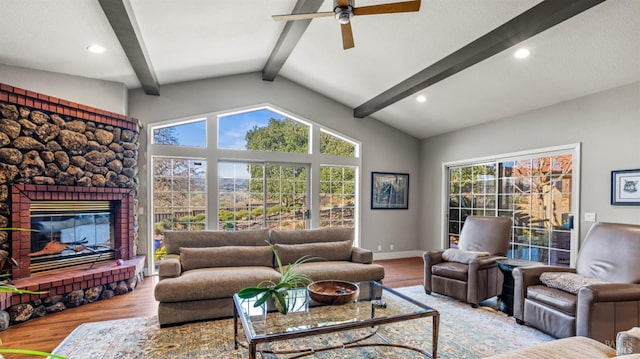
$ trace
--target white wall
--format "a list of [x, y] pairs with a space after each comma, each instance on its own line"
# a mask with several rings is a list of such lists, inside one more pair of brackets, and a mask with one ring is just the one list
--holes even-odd
[[610, 206], [610, 178], [612, 170], [640, 169], [640, 82], [504, 119], [427, 139], [421, 142], [421, 200], [423, 204], [419, 220], [420, 249], [441, 249], [443, 235], [441, 231], [442, 215], [442, 164], [448, 162], [575, 143], [581, 143], [581, 187], [579, 223], [581, 242], [592, 224], [583, 222], [585, 212], [596, 212], [598, 221], [640, 224], [640, 206]]
[[[383, 252], [388, 252], [390, 244], [394, 244], [394, 253], [418, 248], [418, 224], [420, 180], [419, 175], [419, 143], [417, 139], [370, 118], [361, 119], [353, 118], [353, 110], [281, 77], [272, 82], [262, 81], [260, 72], [241, 75], [162, 86], [161, 96], [148, 96], [138, 89], [129, 92], [130, 115], [143, 123], [146, 129], [148, 124], [267, 103], [323, 125], [362, 142], [361, 197], [361, 246], [376, 251], [378, 245], [383, 245]], [[370, 177], [372, 171], [401, 172], [410, 174], [410, 195], [409, 210], [370, 210]], [[147, 202], [148, 168], [146, 161], [146, 143], [141, 143], [140, 160], [140, 175], [141, 179], [140, 206], [145, 208], [145, 214], [152, 209]], [[146, 218], [140, 224], [141, 236], [147, 236], [148, 225]]]
[[[585, 235], [591, 224], [583, 222], [584, 212], [597, 212], [598, 221], [640, 223], [640, 206], [610, 206], [610, 170], [640, 168], [640, 82], [509, 118], [420, 141], [371, 118], [361, 119], [354, 118], [350, 109], [281, 77], [273, 82], [264, 82], [257, 73], [162, 86], [162, 96], [147, 96], [140, 90], [127, 91], [123, 84], [22, 68], [0, 64], [0, 82], [98, 108], [138, 118], [143, 124], [255, 105], [269, 103], [339, 131], [362, 142], [362, 246], [375, 250], [381, 244], [387, 253], [391, 243], [395, 245], [395, 253], [440, 248], [442, 243], [441, 222], [442, 163], [505, 153], [576, 143], [582, 143], [582, 188], [580, 221], [581, 237]], [[410, 210], [370, 210], [370, 175], [372, 171], [406, 172], [410, 174]], [[147, 213], [149, 207], [146, 202], [146, 138], [143, 130], [141, 154], [141, 205]], [[141, 237], [147, 237], [146, 216], [141, 216]]]
[[9, 85], [89, 106], [116, 113], [126, 115], [128, 111], [127, 90], [123, 83], [99, 80], [82, 77], [24, 68], [0, 64], [0, 82]]

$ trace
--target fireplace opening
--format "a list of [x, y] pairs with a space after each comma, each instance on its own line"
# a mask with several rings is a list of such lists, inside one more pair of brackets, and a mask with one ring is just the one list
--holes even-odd
[[115, 258], [115, 246], [114, 229], [115, 209], [111, 201], [32, 201], [30, 205], [31, 232], [31, 250], [29, 254], [31, 261], [30, 272], [38, 272], [59, 268], [108, 260]]

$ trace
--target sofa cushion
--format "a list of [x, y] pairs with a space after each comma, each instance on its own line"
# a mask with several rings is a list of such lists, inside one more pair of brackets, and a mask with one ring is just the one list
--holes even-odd
[[561, 272], [545, 272], [540, 275], [540, 281], [549, 287], [559, 289], [570, 293], [577, 294], [580, 287], [596, 284], [606, 283], [608, 282], [598, 278], [573, 273]]
[[616, 339], [616, 347], [617, 355], [624, 355], [636, 353], [640, 353], [640, 327], [635, 327], [625, 331], [618, 332]]
[[180, 259], [183, 271], [200, 268], [223, 267], [248, 266], [272, 266], [273, 260], [273, 252], [269, 246], [226, 246], [222, 247], [198, 248], [180, 248]]
[[199, 248], [208, 247], [231, 246], [266, 246], [269, 239], [269, 229], [260, 229], [262, 230], [239, 231], [164, 231], [165, 237], [163, 241], [168, 254], [179, 254], [182, 247]]
[[432, 266], [431, 271], [433, 275], [456, 279], [462, 281], [466, 282], [468, 279], [468, 265], [460, 263], [454, 262], [444, 262]]
[[615, 356], [615, 350], [608, 346], [595, 340], [589, 338], [578, 336], [564, 338], [519, 349], [504, 352], [504, 353], [489, 357], [485, 357], [485, 359], [548, 359], [552, 358], [565, 359], [585, 359], [610, 358]]
[[446, 261], [456, 262], [461, 263], [467, 264], [476, 259], [490, 256], [491, 254], [487, 252], [469, 251], [465, 251], [454, 248], [449, 248], [442, 253], [442, 258]]
[[310, 276], [314, 281], [321, 280], [342, 280], [354, 282], [371, 281], [381, 281], [384, 277], [384, 267], [377, 264], [366, 264], [338, 261], [322, 261], [320, 262], [308, 262], [300, 265], [293, 271], [304, 273]]
[[527, 287], [527, 298], [529, 299], [557, 309], [572, 316], [575, 316], [576, 310], [577, 296], [561, 290], [541, 285], [536, 285]]
[[354, 228], [341, 227], [339, 228], [327, 228], [303, 230], [272, 230], [270, 234], [270, 240], [272, 244], [299, 244], [308, 243], [329, 242], [333, 242], [349, 240], [353, 243], [354, 235]]
[[294, 263], [298, 259], [306, 255], [312, 257], [310, 261], [318, 261], [322, 260], [333, 261], [350, 261], [352, 248], [352, 243], [349, 239], [344, 241], [334, 242], [295, 244], [275, 244], [274, 247], [283, 265]]
[[[255, 286], [265, 280], [272, 280], [276, 282], [280, 279], [280, 274], [271, 267], [250, 266], [252, 267], [224, 267], [200, 269], [196, 269], [184, 272], [180, 277], [163, 279], [156, 284], [155, 291], [155, 298], [160, 302], [184, 302], [211, 299], [224, 298], [230, 298], [235, 293], [244, 287]], [[195, 309], [198, 304], [194, 304]]]

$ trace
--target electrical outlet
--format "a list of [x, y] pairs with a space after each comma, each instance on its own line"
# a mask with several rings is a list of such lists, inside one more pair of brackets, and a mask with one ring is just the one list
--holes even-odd
[[390, 250], [393, 251], [394, 250], [394, 246], [392, 243], [390, 246]]
[[378, 245], [378, 251], [382, 251], [382, 245]]
[[585, 222], [596, 222], [596, 213], [590, 212], [585, 212], [584, 217]]

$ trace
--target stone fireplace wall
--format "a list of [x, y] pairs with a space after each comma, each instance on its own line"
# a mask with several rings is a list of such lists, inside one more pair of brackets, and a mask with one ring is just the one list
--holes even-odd
[[137, 203], [138, 193], [138, 156], [140, 125], [136, 119], [0, 83], [0, 228], [30, 226], [30, 201], [65, 200], [71, 201], [94, 200], [118, 201], [116, 229], [118, 234], [116, 255], [122, 259], [39, 272], [32, 275], [29, 271], [30, 237], [27, 232], [0, 231], [0, 273], [11, 274], [13, 286], [36, 292], [23, 294], [0, 292], [0, 332], [12, 324], [127, 292], [134, 289], [144, 270], [144, 256], [137, 255], [138, 231]]
[[[126, 247], [129, 258], [137, 252], [137, 225], [138, 155], [140, 125], [138, 121], [124, 116], [0, 83], [0, 227], [9, 227], [18, 218], [12, 211], [12, 185], [37, 185], [39, 190], [50, 188], [52, 193], [57, 192], [58, 186], [77, 189], [79, 193], [109, 192], [110, 188], [117, 192], [127, 189], [133, 192], [133, 208], [130, 214], [133, 225], [131, 245]], [[0, 232], [0, 269], [6, 273], [16, 271], [19, 277], [24, 275], [24, 268], [15, 269], [15, 262], [11, 260], [18, 251], [25, 251], [11, 242], [11, 232]]]

